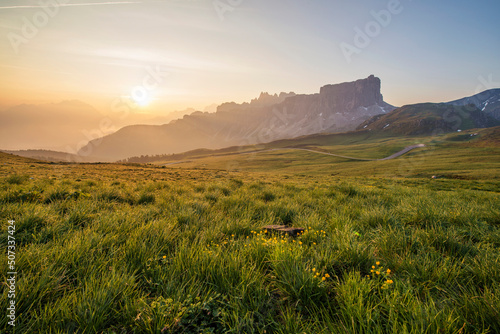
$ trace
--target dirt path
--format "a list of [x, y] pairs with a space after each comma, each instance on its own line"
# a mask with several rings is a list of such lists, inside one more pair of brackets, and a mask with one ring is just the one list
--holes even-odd
[[[346, 156], [325, 152], [308, 149], [300, 148], [288, 148], [274, 149], [246, 152], [227, 154], [230, 155], [235, 155], [254, 154], [267, 152], [289, 150], [297, 150], [306, 151], [314, 153], [337, 157], [353, 160], [364, 161], [375, 161], [390, 160], [398, 157], [416, 148], [425, 147], [425, 144], [419, 144], [413, 145], [407, 147], [402, 150], [391, 155], [387, 157], [379, 159], [373, 159], [359, 158]], [[184, 161], [179, 161], [170, 163], [162, 164], [162, 166], [174, 165], [183, 163], [192, 162], [192, 160], [186, 160]]]
[[425, 146], [425, 144], [419, 144], [415, 145], [412, 145], [405, 148], [404, 149], [389, 156], [381, 159], [374, 159], [358, 158], [340, 155], [324, 152], [309, 149], [295, 148], [291, 148], [289, 149], [307, 151], [320, 154], [338, 157], [352, 160], [369, 161], [375, 161], [390, 160], [398, 157], [416, 148], [426, 147]]

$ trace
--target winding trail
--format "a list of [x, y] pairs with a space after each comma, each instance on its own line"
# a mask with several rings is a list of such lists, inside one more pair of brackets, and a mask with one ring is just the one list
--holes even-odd
[[[282, 148], [254, 151], [237, 153], [227, 154], [230, 155], [240, 155], [262, 153], [275, 151], [292, 150], [299, 150], [304, 151], [331, 156], [338, 157], [351, 160], [366, 161], [378, 161], [389, 160], [394, 159], [400, 156], [405, 154], [414, 149], [424, 147], [427, 145], [423, 144], [417, 144], [415, 145], [407, 146], [406, 148], [387, 157], [379, 159], [372, 159], [351, 157], [347, 156], [341, 155], [325, 152], [302, 148]], [[183, 163], [192, 162], [192, 160], [186, 160], [184, 161], [179, 161], [170, 163], [162, 164], [162, 166], [174, 165]]]
[[413, 145], [405, 147], [404, 149], [389, 156], [381, 159], [371, 159], [359, 158], [349, 157], [344, 155], [336, 154], [325, 152], [313, 150], [306, 148], [297, 148], [293, 147], [287, 148], [274, 148], [269, 150], [259, 151], [245, 152], [239, 154], [249, 154], [266, 152], [277, 151], [289, 150], [304, 151], [311, 152], [319, 154], [328, 155], [334, 157], [347, 159], [351, 160], [368, 161], [376, 161], [389, 160], [394, 159], [407, 153], [414, 149], [421, 147], [425, 147], [425, 144], [416, 144], [418, 145]]

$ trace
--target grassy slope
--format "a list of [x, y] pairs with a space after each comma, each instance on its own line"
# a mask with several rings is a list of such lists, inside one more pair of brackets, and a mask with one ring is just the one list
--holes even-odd
[[389, 113], [376, 116], [365, 122], [358, 127], [360, 129], [369, 129], [373, 131], [381, 131], [384, 133], [390, 133], [401, 136], [406, 135], [431, 135], [437, 131], [446, 132], [455, 131], [459, 129], [464, 130], [491, 127], [500, 125], [499, 121], [493, 118], [487, 113], [483, 112], [472, 105], [466, 106], [455, 106], [446, 104], [426, 103], [421, 104], [407, 105], [396, 109]]
[[[477, 180], [483, 182], [498, 182], [500, 178], [500, 146], [497, 140], [500, 127], [488, 129], [477, 129], [437, 136], [389, 137], [363, 132], [344, 134], [311, 136], [297, 139], [274, 142], [258, 147], [263, 151], [246, 154], [218, 154], [198, 156], [184, 156], [180, 163], [169, 167], [226, 170], [237, 170], [284, 175], [290, 177], [303, 175], [308, 177], [315, 176], [362, 177], [360, 176], [380, 177], [430, 178], [436, 176], [451, 179], [460, 179]], [[397, 159], [384, 161], [355, 161], [298, 150], [281, 150], [283, 148], [300, 147], [354, 157], [376, 159], [386, 157], [410, 145], [425, 143], [427, 147], [417, 149]], [[232, 150], [245, 153], [256, 148], [241, 147]], [[171, 163], [171, 161], [165, 161], [158, 164]], [[279, 148], [279, 151], [265, 151]]]
[[[16, 219], [17, 262], [17, 332], [101, 332], [180, 333], [219, 332], [244, 333], [371, 333], [391, 332], [500, 333], [500, 223], [498, 167], [500, 151], [491, 144], [452, 135], [448, 137], [407, 139], [410, 145], [421, 139], [432, 145], [391, 161], [357, 162], [300, 151], [275, 151], [257, 155], [208, 158], [191, 163], [193, 168], [103, 164], [51, 164], [0, 154], [0, 220]], [[343, 146], [328, 141], [303, 143], [326, 150], [344, 149], [346, 154], [384, 142], [396, 150], [407, 145], [388, 138], [357, 144], [353, 138], [344, 137]], [[283, 223], [310, 228], [296, 240], [259, 234], [261, 225]], [[0, 272], [7, 273], [6, 256], [0, 258]], [[0, 305], [7, 305], [6, 288], [0, 298]], [[7, 328], [6, 317], [0, 318], [0, 330]], [[5, 225], [0, 236], [4, 246], [7, 236]], [[435, 173], [447, 177], [430, 180]], [[384, 148], [377, 153], [387, 155]]]

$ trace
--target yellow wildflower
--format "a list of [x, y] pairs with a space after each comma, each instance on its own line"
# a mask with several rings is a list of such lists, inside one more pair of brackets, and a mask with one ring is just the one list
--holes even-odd
[[375, 272], [377, 273], [375, 274], [380, 275], [380, 272], [378, 271]]
[[322, 281], [325, 281], [326, 279], [326, 277], [322, 277]]
[[387, 274], [390, 274], [391, 272], [391, 270], [389, 269], [387, 269]]
[[381, 264], [380, 263], [378, 260], [376, 263], [377, 266]]

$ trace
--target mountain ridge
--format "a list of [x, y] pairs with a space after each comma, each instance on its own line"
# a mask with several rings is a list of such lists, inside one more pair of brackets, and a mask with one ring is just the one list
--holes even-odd
[[358, 126], [357, 130], [363, 130], [385, 132], [394, 135], [404, 136], [411, 135], [433, 135], [476, 128], [485, 128], [499, 126], [500, 122], [472, 104], [461, 106], [444, 103], [422, 103], [418, 104], [407, 105], [396, 109], [387, 114], [375, 116]]
[[351, 82], [322, 86], [319, 93], [311, 94], [280, 93], [272, 95], [264, 93], [249, 103], [238, 104], [231, 102], [220, 105], [215, 114], [197, 112], [165, 125], [153, 127], [131, 127], [123, 128], [112, 134], [91, 142], [79, 152], [100, 161], [120, 160], [135, 155], [148, 155], [178, 153], [202, 147], [212, 149], [249, 144], [255, 144], [327, 131], [343, 132], [355, 129], [357, 125], [375, 115], [393, 110], [395, 107], [383, 101], [380, 79], [370, 74], [370, 77]]
[[474, 95], [472, 96], [448, 102], [446, 103], [451, 105], [464, 106], [470, 104], [474, 105], [479, 109], [489, 114], [496, 119], [500, 121], [500, 87], [495, 89], [490, 89]]

